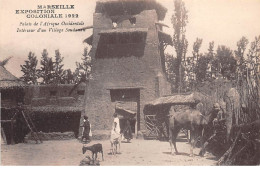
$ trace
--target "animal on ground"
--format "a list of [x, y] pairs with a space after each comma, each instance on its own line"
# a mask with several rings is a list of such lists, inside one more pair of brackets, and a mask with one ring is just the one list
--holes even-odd
[[201, 133], [203, 126], [207, 124], [207, 120], [198, 110], [194, 109], [188, 109], [183, 111], [177, 112], [175, 110], [173, 106], [170, 108], [169, 115], [170, 115], [169, 122], [169, 140], [171, 148], [171, 154], [174, 154], [173, 149], [173, 145], [176, 153], [177, 154], [179, 153], [176, 146], [176, 139], [181, 129], [185, 129], [190, 130], [191, 143], [190, 152], [190, 156], [194, 156], [193, 151], [194, 148], [197, 142], [199, 137], [199, 133]]
[[118, 153], [120, 153], [120, 147], [122, 138], [121, 134], [118, 134], [113, 131], [115, 130], [112, 130], [111, 133], [110, 144], [111, 142], [111, 154], [114, 155]]
[[102, 144], [98, 143], [99, 144], [95, 144], [91, 146], [83, 146], [82, 148], [82, 152], [83, 154], [88, 150], [92, 152], [92, 159], [95, 161], [97, 158], [97, 153], [101, 153], [102, 155], [102, 160], [104, 161], [103, 155], [103, 151]]

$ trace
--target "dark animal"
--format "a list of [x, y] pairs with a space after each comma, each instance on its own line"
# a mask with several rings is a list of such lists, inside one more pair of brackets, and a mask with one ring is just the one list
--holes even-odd
[[172, 106], [169, 112], [170, 117], [169, 120], [169, 140], [171, 148], [171, 153], [174, 154], [173, 151], [173, 146], [174, 146], [176, 154], [178, 154], [178, 151], [176, 145], [176, 139], [180, 130], [185, 129], [190, 130], [191, 144], [190, 152], [190, 156], [193, 156], [193, 149], [197, 142], [199, 137], [198, 137], [201, 132], [203, 128], [202, 126], [207, 124], [207, 120], [199, 111], [194, 109], [190, 109], [183, 111], [179, 112], [175, 112], [174, 108]]
[[[88, 147], [84, 146], [82, 148], [82, 152], [83, 154], [88, 150], [92, 152], [92, 159], [95, 161], [97, 157], [97, 154], [98, 152], [102, 154], [102, 160], [104, 161], [103, 155], [103, 151], [102, 144], [98, 143], [99, 144], [95, 144], [91, 146], [86, 146]], [[94, 156], [95, 154], [95, 158]]]

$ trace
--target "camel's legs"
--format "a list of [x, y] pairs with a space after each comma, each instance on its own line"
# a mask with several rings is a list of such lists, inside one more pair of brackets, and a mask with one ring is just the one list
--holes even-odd
[[176, 139], [180, 130], [178, 129], [174, 131], [173, 136], [173, 142], [176, 154], [178, 154], [179, 153], [177, 149], [176, 143]]
[[190, 136], [191, 140], [190, 147], [190, 156], [193, 157], [194, 156], [193, 151], [195, 144], [195, 133], [194, 128], [190, 127], [193, 129], [191, 130], [190, 131]]
[[193, 130], [191, 130], [191, 143], [190, 152], [190, 156], [193, 157], [194, 156], [193, 151], [193, 150], [195, 147], [197, 143], [199, 138], [198, 131], [196, 132]]
[[120, 140], [118, 144], [119, 148], [119, 152], [117, 153], [120, 153], [120, 145], [121, 147]]
[[169, 141], [171, 149], [171, 154], [174, 154], [173, 149], [172, 135], [172, 130], [170, 128], [169, 133]]
[[176, 153], [177, 155], [178, 153], [178, 151], [176, 145], [176, 139], [178, 135], [179, 131], [179, 129], [173, 129], [175, 130], [170, 129], [169, 132], [169, 140], [171, 148], [171, 154], [175, 154], [173, 152], [173, 145]]

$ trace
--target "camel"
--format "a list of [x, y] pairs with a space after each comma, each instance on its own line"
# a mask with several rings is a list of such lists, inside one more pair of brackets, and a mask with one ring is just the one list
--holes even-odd
[[194, 148], [197, 142], [199, 137], [199, 132], [200, 134], [203, 128], [203, 125], [206, 125], [208, 120], [197, 110], [195, 109], [190, 109], [178, 112], [176, 112], [173, 106], [170, 108], [169, 115], [170, 115], [169, 122], [169, 140], [171, 148], [171, 154], [173, 154], [174, 156], [173, 147], [174, 146], [176, 154], [178, 154], [178, 151], [176, 145], [176, 139], [181, 129], [186, 129], [191, 131], [191, 139], [190, 156], [194, 156], [193, 152], [193, 148]]

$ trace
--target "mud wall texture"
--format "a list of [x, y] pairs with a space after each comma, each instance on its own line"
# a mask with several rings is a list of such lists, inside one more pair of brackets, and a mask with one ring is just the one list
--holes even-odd
[[25, 91], [25, 103], [26, 105], [37, 106], [56, 105], [54, 106], [81, 106], [82, 104], [85, 92], [84, 93], [86, 85], [82, 83], [76, 87], [75, 88], [75, 84], [69, 84], [49, 85], [32, 85], [28, 87]]
[[[128, 19], [117, 24], [117, 28], [114, 29], [141, 28], [147, 28], [148, 30], [146, 34], [142, 56], [137, 56], [129, 55], [117, 57], [110, 56], [101, 58], [96, 56], [97, 52], [104, 50], [99, 48], [100, 40], [100, 31], [109, 30], [113, 29], [113, 22], [110, 17], [100, 13], [94, 13], [93, 26], [93, 40], [91, 54], [93, 64], [92, 69], [93, 79], [91, 80], [86, 88], [86, 101], [85, 112], [89, 117], [93, 130], [106, 130], [111, 129], [112, 126], [113, 114], [115, 110], [115, 102], [111, 101], [110, 89], [140, 89], [140, 95], [138, 98], [140, 102], [140, 118], [138, 130], [145, 130], [143, 108], [145, 103], [154, 99], [159, 96], [162, 96], [170, 93], [170, 88], [162, 69], [159, 47], [158, 32], [154, 23], [159, 21], [155, 10], [146, 10], [135, 16], [136, 22], [134, 25], [130, 23]], [[114, 51], [118, 51], [122, 50], [122, 46], [130, 46], [126, 44], [122, 45], [121, 43], [118, 47], [114, 44]]]

